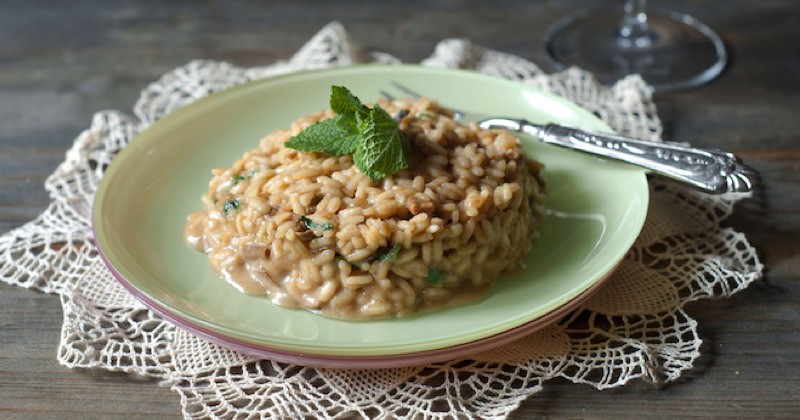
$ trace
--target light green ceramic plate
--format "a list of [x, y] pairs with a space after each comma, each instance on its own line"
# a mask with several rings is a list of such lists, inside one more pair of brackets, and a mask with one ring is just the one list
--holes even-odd
[[312, 365], [364, 367], [412, 364], [455, 357], [501, 344], [547, 325], [585, 299], [617, 265], [638, 235], [645, 219], [649, 193], [643, 170], [542, 144], [531, 138], [523, 138], [525, 151], [546, 165], [545, 175], [548, 186], [547, 207], [551, 210], [525, 262], [528, 269], [518, 275], [500, 279], [487, 298], [477, 303], [406, 318], [364, 322], [335, 321], [306, 311], [280, 308], [264, 298], [240, 293], [212, 272], [206, 257], [184, 245], [182, 233], [187, 215], [201, 208], [200, 197], [206, 189], [213, 168], [227, 166], [256, 145], [264, 135], [302, 116], [326, 108], [331, 84], [345, 85], [364, 101], [374, 101], [392, 79], [451, 107], [484, 115], [523, 117], [535, 122], [555, 122], [601, 130], [609, 128], [591, 114], [567, 101], [512, 82], [470, 72], [407, 66], [362, 66], [302, 73], [255, 82], [218, 93], [168, 115], [141, 134], [117, 156], [105, 174], [94, 203], [93, 219], [96, 241], [110, 269], [129, 290], [151, 308], [182, 327], [227, 346], [282, 361]]

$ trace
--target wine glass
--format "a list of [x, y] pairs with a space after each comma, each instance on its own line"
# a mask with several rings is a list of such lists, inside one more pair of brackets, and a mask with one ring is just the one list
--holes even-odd
[[545, 37], [545, 47], [548, 58], [555, 67], [562, 69], [571, 66], [576, 66], [592, 72], [601, 83], [611, 83], [629, 74], [639, 73], [654, 92], [661, 92], [691, 88], [707, 83], [721, 73], [727, 63], [727, 52], [724, 44], [720, 38], [711, 28], [689, 15], [675, 12], [655, 13], [646, 12], [646, 0], [626, 0], [621, 14], [617, 11], [596, 10], [583, 12], [566, 17], [549, 29]]

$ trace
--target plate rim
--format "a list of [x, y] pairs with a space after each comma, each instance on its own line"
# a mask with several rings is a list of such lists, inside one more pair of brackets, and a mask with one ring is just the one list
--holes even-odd
[[161, 307], [127, 281], [108, 261], [104, 253], [99, 251], [101, 258], [117, 281], [140, 302], [178, 328], [227, 348], [251, 355], [283, 363], [294, 364], [319, 368], [369, 369], [406, 367], [458, 359], [483, 352], [512, 342], [541, 330], [554, 323], [576, 307], [584, 303], [602, 288], [624, 260], [618, 261], [614, 268], [603, 276], [586, 290], [555, 309], [523, 324], [490, 336], [456, 345], [415, 352], [379, 355], [335, 355], [311, 353], [300, 353], [247, 342], [215, 331], [208, 330]]

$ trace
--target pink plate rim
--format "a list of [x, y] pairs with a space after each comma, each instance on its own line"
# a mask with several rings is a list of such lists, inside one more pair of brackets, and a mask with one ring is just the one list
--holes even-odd
[[173, 313], [148, 298], [125, 279], [110, 262], [98, 242], [93, 228], [93, 238], [101, 258], [106, 266], [121, 285], [138, 300], [151, 310], [179, 328], [215, 343], [223, 347], [250, 355], [283, 363], [312, 367], [327, 368], [367, 369], [405, 367], [455, 360], [489, 350], [514, 341], [539, 330], [553, 323], [589, 299], [611, 276], [624, 260], [620, 260], [616, 266], [584, 292], [550, 312], [526, 323], [500, 333], [477, 340], [453, 346], [419, 352], [374, 356], [344, 356], [294, 352], [272, 348], [267, 344], [256, 344], [243, 341], [197, 325]]

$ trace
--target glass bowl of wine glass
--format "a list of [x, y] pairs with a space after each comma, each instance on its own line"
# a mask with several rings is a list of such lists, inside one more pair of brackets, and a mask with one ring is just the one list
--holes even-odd
[[725, 45], [718, 34], [708, 26], [688, 14], [673, 12], [657, 12], [647, 11], [647, 0], [626, 0], [622, 10], [597, 9], [579, 12], [562, 19], [550, 28], [545, 37], [545, 48], [548, 59], [558, 69], [576, 66], [593, 73], [600, 82], [609, 84], [629, 74], [640, 74], [654, 92], [661, 92], [692, 88], [707, 83], [719, 75], [724, 69], [728, 59]]

